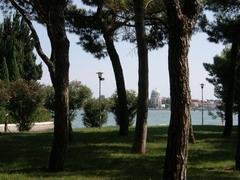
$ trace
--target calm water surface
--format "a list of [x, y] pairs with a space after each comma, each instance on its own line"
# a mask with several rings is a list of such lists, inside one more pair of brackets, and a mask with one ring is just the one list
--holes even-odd
[[[170, 115], [170, 111], [168, 110], [149, 110], [148, 113], [148, 124], [149, 126], [158, 125], [168, 125], [169, 123]], [[208, 111], [204, 111], [203, 117], [205, 126], [206, 125], [222, 125], [222, 122], [220, 118], [213, 119], [213, 117], [208, 114]], [[202, 123], [202, 112], [200, 111], [191, 111], [192, 121], [193, 125], [201, 125]], [[80, 128], [84, 127], [82, 121], [82, 115], [83, 111], [79, 111], [79, 112], [73, 122], [73, 128]], [[114, 115], [111, 113], [109, 113], [108, 116], [107, 124], [102, 125], [105, 126], [116, 126], [115, 120], [114, 119]], [[234, 115], [234, 125], [237, 125], [237, 115]], [[215, 113], [214, 110], [213, 113]]]

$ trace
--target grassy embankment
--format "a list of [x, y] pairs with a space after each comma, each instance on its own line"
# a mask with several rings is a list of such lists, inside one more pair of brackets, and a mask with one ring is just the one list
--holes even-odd
[[[130, 153], [133, 137], [133, 128], [129, 138], [122, 138], [118, 136], [116, 128], [88, 129], [80, 129], [75, 132], [74, 141], [69, 147], [66, 159], [66, 171], [58, 173], [49, 173], [46, 168], [52, 139], [52, 133], [48, 132], [42, 133], [27, 133], [5, 134], [0, 134], [0, 179], [58, 179], [77, 179], [90, 180], [121, 179], [146, 180], [150, 179], [155, 180], [161, 179], [166, 145], [167, 131], [167, 127], [150, 127], [149, 130], [147, 149], [148, 151], [146, 155], [138, 155]], [[234, 161], [236, 137], [235, 131], [233, 137], [228, 139], [221, 139], [222, 127], [214, 126], [194, 126], [197, 142], [189, 147], [188, 179], [196, 180], [200, 179], [207, 180], [230, 180], [240, 179], [240, 172], [234, 171]]]

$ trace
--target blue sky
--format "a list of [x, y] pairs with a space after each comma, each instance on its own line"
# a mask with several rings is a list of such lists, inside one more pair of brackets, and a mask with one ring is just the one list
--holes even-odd
[[[98, 96], [98, 80], [96, 72], [100, 71], [104, 73], [105, 80], [102, 84], [102, 92], [106, 97], [110, 96], [116, 89], [115, 81], [111, 63], [108, 57], [104, 59], [100, 60], [95, 59], [91, 54], [84, 52], [80, 46], [76, 44], [78, 41], [78, 36], [71, 34], [67, 34], [70, 41], [70, 80], [78, 80], [89, 87], [90, 87], [96, 97]], [[214, 99], [214, 95], [213, 86], [205, 80], [208, 75], [203, 66], [203, 62], [212, 63], [214, 55], [221, 53], [223, 46], [220, 44], [209, 43], [206, 35], [202, 33], [197, 33], [192, 38], [189, 55], [190, 83], [192, 98], [196, 99], [200, 99], [201, 95], [200, 83], [205, 83], [204, 92], [204, 97], [208, 99]], [[169, 95], [169, 85], [167, 55], [168, 57], [168, 47], [166, 46], [158, 50], [149, 52], [149, 89], [150, 91], [156, 88], [160, 90], [161, 96], [168, 97]], [[138, 65], [136, 45], [124, 42], [120, 42], [116, 44], [116, 46], [119, 53], [123, 69], [127, 89], [132, 89], [137, 91], [138, 77]], [[49, 54], [50, 47], [46, 32], [44, 27], [40, 25], [36, 25], [37, 29], [38, 30], [42, 45], [46, 52]], [[47, 68], [43, 66], [44, 71], [42, 79], [40, 82], [46, 84], [50, 84], [50, 80]], [[38, 60], [40, 62], [39, 57]]]
[[[98, 95], [98, 80], [96, 72], [100, 71], [104, 73], [103, 75], [105, 79], [102, 85], [102, 92], [106, 97], [111, 96], [116, 89], [115, 80], [112, 68], [111, 63], [108, 57], [104, 59], [100, 60], [95, 59], [91, 54], [84, 52], [80, 46], [76, 44], [78, 41], [78, 36], [71, 34], [67, 34], [70, 41], [70, 80], [78, 80], [89, 87], [93, 92], [96, 98]], [[205, 83], [204, 92], [204, 98], [209, 99], [215, 99], [214, 95], [213, 86], [206, 81], [207, 73], [204, 69], [202, 64], [205, 62], [212, 63], [215, 55], [220, 53], [224, 47], [222, 44], [216, 44], [208, 42], [206, 34], [201, 33], [197, 33], [192, 38], [189, 55], [190, 81], [191, 94], [193, 99], [200, 99], [201, 95], [200, 83]], [[168, 47], [166, 46], [158, 50], [149, 52], [149, 95], [153, 89], [159, 89], [162, 97], [169, 97], [169, 84], [167, 59], [168, 53]], [[124, 73], [126, 88], [137, 91], [138, 79], [138, 65], [136, 44], [132, 44], [124, 42], [120, 42], [116, 44], [116, 46], [119, 53]], [[39, 35], [43, 49], [49, 55], [51, 50], [48, 37], [44, 26], [34, 23], [35, 26]], [[48, 71], [43, 62], [43, 76], [40, 82], [44, 84], [51, 84], [51, 83]], [[37, 61], [41, 63], [41, 59], [37, 55]], [[1, 16], [0, 21], [3, 21]]]

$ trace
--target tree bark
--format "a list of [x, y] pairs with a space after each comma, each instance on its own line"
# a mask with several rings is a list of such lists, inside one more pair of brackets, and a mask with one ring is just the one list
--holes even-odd
[[240, 171], [240, 105], [238, 105], [238, 133], [237, 131], [238, 135], [237, 142], [237, 146], [235, 160], [235, 166], [236, 170]]
[[134, 0], [135, 23], [138, 52], [139, 67], [138, 74], [139, 78], [138, 85], [138, 98], [137, 113], [137, 117], [135, 131], [135, 137], [132, 152], [144, 154], [146, 150], [147, 131], [147, 127], [148, 105], [148, 54], [144, 22], [144, 4], [143, 0]]
[[233, 112], [232, 105], [233, 107], [233, 103], [231, 101], [227, 100], [225, 104], [225, 110], [224, 114], [225, 118], [225, 122], [223, 134], [223, 137], [230, 137], [232, 133], [233, 120], [232, 116]]
[[179, 31], [179, 33], [169, 33], [169, 67], [170, 83], [171, 105], [171, 112], [170, 123], [168, 131], [168, 140], [166, 153], [164, 173], [164, 179], [186, 179], [187, 164], [188, 150], [188, 146], [190, 122], [190, 99], [191, 101], [190, 92], [189, 81], [188, 58], [189, 38], [189, 34]]
[[235, 83], [236, 89], [235, 98], [237, 106], [238, 114], [238, 126], [237, 130], [238, 135], [237, 142], [237, 146], [235, 160], [235, 166], [236, 170], [240, 171], [240, 99], [238, 95], [239, 95], [240, 91], [240, 82], [239, 80], [240, 68], [239, 64], [240, 56], [239, 46], [238, 45], [237, 58], [238, 62], [237, 63], [238, 65], [236, 71], [236, 85]]
[[55, 72], [54, 77], [55, 78], [51, 77], [53, 85], [55, 92], [55, 105], [54, 128], [54, 132], [53, 143], [49, 159], [49, 170], [54, 172], [63, 170], [64, 166], [64, 160], [68, 142], [69, 103], [68, 91], [69, 81], [69, 42], [66, 35], [64, 20], [64, 13], [66, 5], [64, 1], [56, 1], [55, 6], [51, 6], [49, 10], [49, 24], [47, 24], [47, 29], [51, 44], [52, 50], [51, 59], [55, 66]]
[[[6, 133], [8, 129], [8, 122], [9, 121], [5, 120], [4, 125], [4, 132]], [[7, 118], [6, 115], [5, 118]]]
[[125, 84], [124, 79], [123, 72], [119, 56], [115, 48], [113, 40], [113, 36], [109, 33], [108, 32], [104, 32], [104, 37], [107, 49], [112, 65], [114, 72], [117, 90], [118, 101], [119, 109], [119, 117], [117, 117], [119, 120], [119, 124], [120, 128], [119, 131], [119, 135], [124, 136], [128, 136], [129, 130], [128, 126], [129, 124], [129, 118], [127, 104], [127, 98]]
[[68, 139], [69, 143], [73, 141], [73, 133], [72, 122], [75, 116], [74, 111], [71, 111], [69, 108], [69, 112], [68, 127]]
[[73, 141], [73, 134], [72, 123], [69, 118], [68, 125], [68, 129], [69, 127], [68, 134], [68, 141], [71, 142]]
[[166, 0], [164, 1], [167, 11], [168, 32], [169, 38], [168, 63], [169, 67], [171, 106], [170, 126], [169, 124], [167, 145], [164, 168], [163, 177], [164, 180], [185, 180], [187, 172], [188, 145], [190, 130], [191, 120], [190, 107], [191, 99], [189, 83], [189, 74], [188, 59], [189, 45], [191, 36], [196, 20], [196, 18], [199, 12], [199, 2], [194, 0], [187, 2], [186, 7], [182, 7], [180, 1], [170, 0]]
[[193, 129], [191, 117], [190, 118], [190, 122], [189, 135], [189, 143], [190, 143], [194, 144], [195, 142], [194, 130]]
[[225, 124], [223, 133], [223, 137], [230, 137], [232, 133], [233, 119], [233, 108], [235, 89], [236, 73], [238, 50], [238, 44], [237, 40], [232, 42], [231, 53], [230, 70], [228, 71], [232, 74], [230, 74], [229, 82], [229, 86], [227, 90], [226, 98], [225, 103]]

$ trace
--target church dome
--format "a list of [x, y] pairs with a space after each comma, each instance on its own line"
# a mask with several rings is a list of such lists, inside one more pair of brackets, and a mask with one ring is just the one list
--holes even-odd
[[153, 91], [152, 89], [151, 96], [154, 97], [160, 97], [160, 91], [158, 89], [154, 89]]

